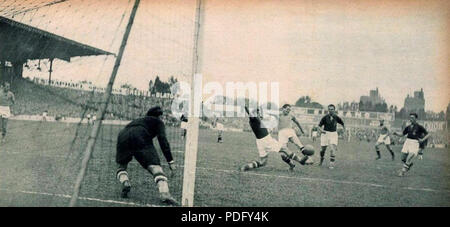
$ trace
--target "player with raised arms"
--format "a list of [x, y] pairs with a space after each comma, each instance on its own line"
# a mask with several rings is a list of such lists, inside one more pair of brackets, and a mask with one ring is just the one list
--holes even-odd
[[330, 158], [330, 164], [329, 168], [332, 169], [334, 168], [335, 159], [335, 155], [337, 151], [338, 140], [337, 127], [337, 123], [341, 124], [345, 133], [345, 128], [344, 123], [340, 117], [335, 113], [335, 105], [332, 104], [328, 105], [328, 114], [324, 116], [321, 120], [319, 124], [319, 129], [321, 132], [321, 142], [320, 161], [319, 165], [321, 166], [323, 163], [326, 150], [329, 145], [331, 149]]
[[290, 166], [290, 170], [294, 169], [295, 165], [292, 160], [296, 161], [303, 165], [307, 162], [308, 156], [313, 155], [314, 151], [312, 147], [307, 147], [310, 149], [304, 149], [303, 153], [306, 155], [301, 159], [293, 153], [289, 153], [287, 149], [283, 149], [279, 142], [273, 138], [269, 133], [267, 128], [263, 124], [261, 120], [262, 116], [260, 109], [255, 109], [251, 114], [247, 106], [245, 106], [245, 110], [249, 117], [249, 123], [252, 130], [256, 138], [256, 143], [259, 154], [259, 160], [248, 163], [240, 168], [241, 171], [246, 171], [252, 169], [263, 167], [267, 164], [268, 156], [268, 152], [276, 152], [280, 153], [282, 160]]
[[422, 143], [428, 139], [430, 135], [424, 127], [417, 122], [418, 115], [415, 113], [410, 113], [410, 120], [409, 118], [411, 124], [409, 126], [405, 127], [402, 134], [395, 132], [392, 134], [399, 136], [405, 136], [407, 137], [404, 143], [401, 151], [402, 157], [403, 166], [401, 170], [398, 175], [401, 177], [405, 175], [405, 173], [409, 171], [413, 165], [413, 160], [418, 154], [420, 148], [420, 143]]
[[145, 169], [152, 175], [160, 193], [160, 198], [162, 202], [171, 205], [180, 205], [169, 193], [168, 179], [161, 166], [160, 159], [153, 143], [153, 138], [157, 137], [160, 146], [164, 156], [169, 165], [170, 169], [173, 173], [175, 169], [174, 160], [171, 152], [170, 145], [167, 139], [165, 131], [165, 124], [161, 119], [163, 112], [161, 108], [158, 106], [149, 109], [145, 117], [134, 120], [127, 125], [120, 132], [118, 136], [116, 159], [118, 165], [117, 178], [122, 185], [122, 197], [126, 199], [131, 188], [130, 180], [128, 176], [127, 169], [128, 164], [132, 159], [134, 157], [144, 169]]
[[15, 98], [14, 94], [10, 91], [10, 84], [6, 82], [4, 86], [0, 88], [0, 121], [1, 125], [2, 135], [0, 142], [3, 143], [5, 142], [5, 138], [7, 133], [7, 129], [8, 119], [10, 118], [11, 114], [11, 107], [15, 102]]
[[390, 139], [390, 135], [389, 130], [385, 124], [384, 125], [384, 120], [380, 120], [380, 134], [377, 141], [375, 145], [375, 149], [377, 154], [377, 156], [376, 160], [379, 160], [381, 157], [380, 150], [379, 146], [384, 144], [387, 149], [390, 153], [393, 161], [394, 159], [395, 161], [395, 155], [393, 151], [390, 146], [391, 142]]

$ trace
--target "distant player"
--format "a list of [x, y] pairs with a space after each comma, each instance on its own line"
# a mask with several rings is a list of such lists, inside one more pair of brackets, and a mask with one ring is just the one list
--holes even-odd
[[290, 153], [287, 149], [283, 149], [280, 143], [276, 140], [269, 134], [267, 128], [263, 124], [261, 120], [263, 115], [259, 109], [254, 110], [251, 114], [247, 106], [245, 106], [245, 110], [249, 116], [249, 123], [252, 130], [256, 138], [256, 143], [259, 154], [259, 160], [248, 163], [240, 168], [241, 171], [246, 171], [252, 169], [263, 167], [267, 164], [268, 156], [268, 152], [276, 152], [280, 153], [282, 160], [290, 166], [290, 170], [294, 169], [295, 165], [292, 160], [296, 161], [303, 165], [304, 165], [308, 158], [308, 156], [305, 156], [301, 159], [293, 153]]
[[[405, 136], [407, 137], [404, 143], [401, 151], [402, 153], [402, 157], [403, 167], [399, 173], [398, 177], [399, 176], [401, 177], [405, 175], [405, 173], [409, 171], [413, 165], [414, 158], [418, 155], [420, 143], [422, 143], [427, 140], [430, 136], [425, 128], [419, 124], [417, 122], [418, 115], [415, 113], [410, 113], [410, 122], [411, 124], [404, 129], [402, 134], [395, 132], [392, 134], [400, 136]], [[422, 134], [424, 136], [421, 138]]]
[[381, 158], [380, 149], [380, 145], [382, 145], [384, 144], [387, 149], [390, 153], [393, 161], [394, 159], [395, 161], [395, 156], [393, 151], [390, 146], [391, 142], [390, 139], [390, 135], [389, 130], [385, 124], [384, 126], [384, 120], [380, 120], [380, 134], [377, 141], [375, 145], [375, 149], [377, 154], [377, 156], [376, 160], [379, 160]]
[[319, 165], [323, 164], [325, 153], [328, 146], [330, 146], [331, 150], [330, 159], [330, 164], [329, 168], [332, 169], [334, 168], [335, 159], [335, 155], [337, 151], [338, 139], [337, 127], [337, 123], [341, 124], [345, 133], [345, 128], [344, 123], [340, 117], [336, 114], [334, 105], [330, 104], [328, 107], [328, 114], [324, 116], [321, 120], [319, 124], [319, 129], [321, 132], [321, 144], [320, 161]]
[[278, 134], [278, 139], [280, 144], [285, 148], [287, 148], [288, 142], [293, 142], [298, 148], [301, 152], [304, 148], [304, 146], [299, 139], [295, 131], [292, 127], [292, 122], [294, 122], [297, 126], [302, 134], [304, 134], [304, 132], [301, 126], [293, 114], [291, 114], [291, 107], [289, 104], [285, 104], [282, 108], [282, 112], [279, 117]]
[[313, 142], [315, 142], [319, 134], [319, 130], [318, 130], [317, 126], [313, 126], [311, 130], [311, 137]]
[[48, 112], [49, 111], [45, 110], [44, 111], [42, 114], [42, 121], [45, 121], [43, 122], [47, 121]]
[[159, 157], [153, 142], [153, 138], [157, 137], [160, 146], [164, 156], [167, 161], [172, 172], [175, 170], [174, 162], [169, 143], [166, 136], [164, 123], [161, 119], [163, 112], [160, 107], [152, 107], [147, 113], [145, 117], [134, 120], [122, 129], [118, 136], [116, 159], [117, 164], [118, 162], [117, 178], [122, 185], [122, 197], [126, 198], [131, 188], [131, 186], [127, 171], [127, 166], [133, 157], [139, 162], [141, 166], [145, 169], [152, 175], [160, 193], [161, 202], [173, 205], [178, 205], [178, 202], [173, 199], [169, 192], [168, 179], [161, 166]]
[[218, 132], [217, 144], [218, 143], [223, 143], [223, 137], [224, 125], [220, 122], [219, 118], [216, 118], [215, 123], [214, 121], [214, 126]]
[[0, 87], [0, 122], [2, 126], [1, 128], [2, 130], [2, 137], [0, 141], [2, 143], [4, 143], [7, 132], [7, 127], [9, 117], [10, 119], [11, 114], [11, 110], [12, 104], [13, 106], [15, 102], [15, 98], [14, 93], [10, 91], [10, 85], [9, 83], [5, 83], [4, 87]]
[[87, 117], [86, 115], [88, 125], [92, 124], [91, 123], [91, 114], [89, 113], [88, 112]]
[[183, 113], [180, 118], [181, 123], [180, 126], [180, 127], [183, 131], [182, 137], [185, 139], [187, 134], [188, 120], [188, 119]]

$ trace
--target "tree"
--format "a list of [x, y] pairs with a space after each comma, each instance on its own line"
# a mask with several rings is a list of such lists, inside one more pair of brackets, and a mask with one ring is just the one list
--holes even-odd
[[295, 106], [301, 107], [312, 108], [322, 108], [324, 107], [320, 104], [316, 102], [313, 102], [311, 98], [308, 96], [302, 96], [296, 101]]

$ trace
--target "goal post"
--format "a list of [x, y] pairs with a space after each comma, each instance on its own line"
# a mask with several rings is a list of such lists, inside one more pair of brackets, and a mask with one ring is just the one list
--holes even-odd
[[134, 20], [140, 1], [141, 0], [135, 0], [135, 1], [126, 30], [124, 34], [117, 58], [116, 59], [113, 70], [108, 83], [107, 88], [104, 94], [103, 102], [98, 112], [99, 120], [94, 126], [91, 132], [81, 165], [81, 168], [76, 180], [73, 193], [70, 201], [69, 206], [72, 207], [76, 206], [77, 201], [82, 183], [86, 172], [90, 157], [91, 157], [96, 141], [96, 137], [98, 136], [102, 123], [111, 95], [114, 83], [127, 42]]
[[202, 34], [204, 18], [204, 6], [205, 0], [197, 0], [196, 5], [195, 27], [194, 36], [194, 45], [193, 56], [192, 75], [189, 108], [189, 116], [186, 142], [185, 161], [183, 178], [182, 199], [182, 206], [189, 207], [194, 206], [195, 178], [197, 157], [199, 133], [199, 126], [201, 114], [202, 90], [201, 60], [202, 46]]

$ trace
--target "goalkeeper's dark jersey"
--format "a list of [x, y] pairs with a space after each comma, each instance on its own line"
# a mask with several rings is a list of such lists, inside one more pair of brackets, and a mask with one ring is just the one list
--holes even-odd
[[265, 128], [261, 121], [259, 117], [250, 117], [249, 120], [249, 122], [253, 132], [255, 135], [257, 139], [261, 139], [265, 137], [269, 134], [267, 128]]
[[154, 137], [157, 137], [158, 139], [159, 144], [164, 155], [167, 161], [169, 162], [173, 160], [169, 143], [166, 136], [165, 130], [165, 126], [163, 121], [156, 117], [147, 116], [145, 117], [134, 120], [127, 125], [124, 130], [134, 127], [141, 127], [145, 128], [148, 133], [146, 136], [148, 140], [148, 144], [151, 144]]

